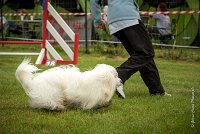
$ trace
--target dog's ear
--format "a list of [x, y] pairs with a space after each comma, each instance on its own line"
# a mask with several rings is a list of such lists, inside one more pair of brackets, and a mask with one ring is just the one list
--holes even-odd
[[107, 89], [115, 91], [114, 90], [116, 89], [117, 85], [115, 75], [114, 77], [113, 73], [109, 72], [103, 72], [105, 73], [101, 73], [99, 76], [98, 81], [102, 81], [101, 82]]
[[114, 77], [113, 73], [105, 71], [105, 72], [97, 74], [96, 76], [98, 76], [96, 78], [101, 81], [105, 81], [105, 82], [116, 78]]

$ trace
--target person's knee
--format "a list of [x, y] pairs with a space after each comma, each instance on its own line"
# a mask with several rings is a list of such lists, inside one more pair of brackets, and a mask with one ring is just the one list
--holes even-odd
[[155, 55], [155, 53], [153, 49], [146, 49], [148, 50], [144, 50], [144, 54], [140, 56], [143, 56], [144, 58], [153, 59]]

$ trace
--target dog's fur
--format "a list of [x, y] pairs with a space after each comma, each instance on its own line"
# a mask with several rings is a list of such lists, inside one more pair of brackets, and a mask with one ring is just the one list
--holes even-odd
[[115, 68], [109, 65], [103, 64], [98, 65], [92, 70], [84, 72], [80, 72], [78, 68], [72, 65], [56, 67], [53, 68], [40, 73], [38, 72], [40, 69], [30, 63], [30, 60], [26, 59], [19, 65], [16, 71], [16, 77], [23, 87], [26, 93], [30, 99], [30, 103], [31, 107], [35, 108], [39, 108], [53, 110], [65, 110], [72, 106], [76, 106], [85, 109], [97, 108], [109, 105], [111, 101], [113, 94], [116, 90], [116, 88], [122, 85], [119, 78]]

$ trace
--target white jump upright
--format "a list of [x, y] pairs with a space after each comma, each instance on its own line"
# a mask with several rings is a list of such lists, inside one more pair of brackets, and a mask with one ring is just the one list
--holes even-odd
[[[78, 53], [79, 39], [79, 35], [78, 33], [74, 33], [72, 30], [63, 19], [57, 12], [50, 3], [49, 0], [46, 0], [45, 2], [43, 22], [43, 36], [42, 49], [36, 61], [36, 64], [44, 64], [48, 65], [63, 64], [77, 64], [78, 58]], [[49, 20], [49, 15], [50, 15], [57, 21], [60, 26], [70, 38], [74, 43], [74, 47], [73, 52], [69, 46], [52, 25]], [[50, 41], [48, 41], [48, 34], [51, 34], [61, 47], [68, 56], [70, 60], [71, 61], [66, 61], [58, 54], [54, 48], [50, 43]], [[55, 59], [51, 60], [50, 57], [50, 56], [47, 55], [49, 54]]]

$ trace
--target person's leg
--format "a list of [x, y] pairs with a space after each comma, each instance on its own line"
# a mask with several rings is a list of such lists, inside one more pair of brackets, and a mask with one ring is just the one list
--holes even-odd
[[126, 28], [114, 34], [122, 43], [125, 48], [129, 54], [130, 58], [119, 66], [118, 68], [117, 66], [117, 71], [120, 79], [124, 82], [129, 79], [131, 75], [138, 71], [140, 71], [141, 75], [142, 78], [145, 83], [149, 89], [149, 92], [153, 94], [156, 92], [157, 93], [163, 93], [164, 91], [161, 84], [159, 74], [155, 64], [153, 60], [154, 54], [154, 52], [152, 44], [150, 40], [150, 38], [145, 28], [141, 22], [140, 24]]
[[161, 82], [158, 70], [154, 61], [155, 60], [151, 60], [149, 63], [139, 70], [141, 76], [144, 82], [148, 88], [149, 89], [149, 93], [153, 95], [154, 94], [161, 94], [165, 92], [165, 91], [161, 83]]
[[123, 83], [127, 80], [128, 80], [130, 76], [139, 70], [147, 64], [152, 60], [154, 56], [154, 52], [153, 47], [151, 43], [149, 35], [147, 33], [146, 29], [144, 28], [142, 23], [140, 23], [140, 24], [129, 27], [119, 31], [118, 32], [114, 34], [121, 42], [129, 54], [130, 55], [129, 59], [120, 65], [117, 69], [119, 77], [123, 82]]

